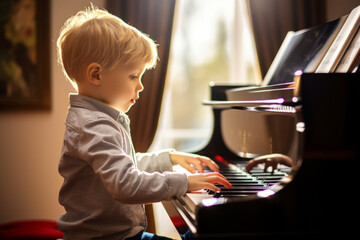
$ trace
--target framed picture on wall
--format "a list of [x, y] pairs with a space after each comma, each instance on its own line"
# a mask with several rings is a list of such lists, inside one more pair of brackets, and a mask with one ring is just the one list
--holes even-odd
[[49, 110], [51, 106], [50, 79], [50, 53], [49, 48], [50, 44], [49, 29], [50, 25], [49, 0], [1, 0], [0, 3], [0, 113], [4, 110], [15, 110], [40, 109]]

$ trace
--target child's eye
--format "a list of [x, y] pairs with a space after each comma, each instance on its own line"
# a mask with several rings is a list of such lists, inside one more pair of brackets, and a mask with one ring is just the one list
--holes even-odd
[[138, 77], [134, 75], [131, 75], [130, 78], [132, 80], [136, 80]]

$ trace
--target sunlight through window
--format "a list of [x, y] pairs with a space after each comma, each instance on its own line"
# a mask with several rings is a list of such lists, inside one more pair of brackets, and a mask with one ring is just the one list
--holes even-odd
[[177, 0], [176, 5], [169, 65], [159, 125], [151, 150], [171, 147], [181, 151], [192, 151], [201, 149], [210, 137], [212, 128], [212, 117], [210, 107], [202, 106], [202, 100], [209, 99], [209, 82], [231, 82], [239, 84], [259, 84], [261, 79], [253, 40], [248, 17], [246, 2], [242, 0], [228, 0], [224, 1], [212, 0]]

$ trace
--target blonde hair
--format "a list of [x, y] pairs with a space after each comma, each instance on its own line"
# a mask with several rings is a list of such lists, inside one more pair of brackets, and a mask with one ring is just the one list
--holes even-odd
[[66, 78], [76, 87], [76, 82], [80, 79], [86, 68], [89, 64], [94, 62], [99, 63], [104, 69], [113, 70], [116, 66], [129, 64], [141, 61], [145, 62], [147, 69], [155, 67], [158, 58], [157, 51], [157, 45], [149, 37], [138, 30], [122, 21], [121, 19], [109, 13], [105, 10], [100, 10], [92, 5], [84, 11], [81, 11], [67, 20], [60, 32], [57, 42], [58, 60], [61, 65]]

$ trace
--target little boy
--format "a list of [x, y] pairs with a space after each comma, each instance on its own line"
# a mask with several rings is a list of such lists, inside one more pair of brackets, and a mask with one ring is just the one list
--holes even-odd
[[[64, 234], [64, 239], [140, 239], [145, 236], [146, 220], [143, 204], [172, 199], [194, 190], [204, 189], [219, 190], [213, 183], [218, 183], [230, 188], [231, 184], [218, 172], [218, 166], [208, 158], [195, 155], [166, 150], [150, 154], [135, 154], [129, 130], [129, 120], [126, 113], [139, 97], [139, 93], [143, 90], [141, 78], [145, 70], [155, 66], [157, 59], [157, 50], [153, 40], [109, 13], [92, 7], [75, 15], [66, 21], [57, 42], [59, 61], [66, 77], [76, 88], [79, 93], [70, 95], [70, 106], [65, 123], [66, 127], [62, 152], [59, 167], [60, 174], [65, 178], [59, 194], [59, 200], [67, 212], [58, 218], [58, 227]], [[194, 174], [186, 174], [170, 172], [173, 164], [179, 164]], [[201, 173], [205, 164], [212, 169], [213, 173]], [[195, 173], [194, 165], [200, 173]]]

